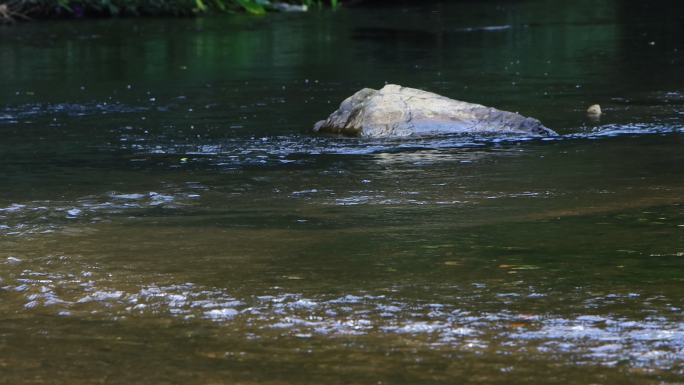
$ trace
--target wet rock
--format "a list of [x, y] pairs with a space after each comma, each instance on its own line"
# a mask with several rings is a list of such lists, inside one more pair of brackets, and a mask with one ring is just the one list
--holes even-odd
[[599, 104], [596, 104], [589, 106], [586, 112], [589, 119], [593, 121], [597, 121], [599, 120], [601, 115], [602, 115], [602, 111], [600, 106]]
[[271, 2], [266, 4], [268, 8], [278, 11], [283, 12], [308, 12], [308, 5], [299, 5], [291, 4], [283, 2]]
[[364, 88], [342, 102], [339, 108], [326, 119], [315, 124], [314, 132], [339, 134], [351, 136], [378, 138], [417, 136], [429, 136], [458, 133], [513, 134], [531, 136], [548, 136], [557, 135], [554, 131], [543, 126], [539, 120], [481, 105], [455, 100], [433, 93], [411, 88], [390, 84], [379, 90]]

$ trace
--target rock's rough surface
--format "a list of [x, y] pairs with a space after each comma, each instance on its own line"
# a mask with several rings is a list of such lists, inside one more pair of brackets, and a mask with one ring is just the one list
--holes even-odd
[[539, 120], [485, 106], [455, 100], [433, 93], [397, 85], [387, 85], [379, 90], [364, 88], [342, 102], [338, 110], [332, 113], [326, 120], [320, 121], [313, 127], [316, 132], [340, 134], [351, 136], [378, 138], [415, 136], [427, 136], [458, 133], [515, 134], [534, 136], [548, 136], [557, 135], [554, 131], [543, 126]]

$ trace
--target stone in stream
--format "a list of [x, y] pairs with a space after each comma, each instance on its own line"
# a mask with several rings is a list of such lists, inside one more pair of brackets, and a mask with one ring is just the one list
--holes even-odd
[[314, 132], [328, 133], [370, 138], [383, 138], [417, 136], [429, 136], [462, 133], [503, 134], [512, 134], [528, 136], [550, 136], [557, 135], [554, 131], [542, 125], [539, 120], [481, 105], [455, 100], [433, 93], [416, 89], [390, 84], [379, 90], [364, 88], [342, 102], [339, 108], [326, 119], [315, 123]]
[[266, 7], [277, 11], [284, 12], [308, 12], [308, 7], [306, 4], [300, 5], [291, 4], [284, 2], [266, 2]]
[[600, 105], [596, 104], [594, 104], [589, 107], [586, 112], [589, 119], [594, 122], [598, 122], [599, 121], [602, 114], [602, 111]]

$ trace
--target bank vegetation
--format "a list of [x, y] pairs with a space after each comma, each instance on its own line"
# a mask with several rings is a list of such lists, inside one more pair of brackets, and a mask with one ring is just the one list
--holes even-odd
[[202, 14], [219, 13], [246, 12], [253, 14], [263, 14], [269, 11], [305, 11], [317, 7], [331, 7], [335, 8], [339, 6], [339, 0], [196, 0], [177, 0], [173, 1], [155, 0], [82, 0], [78, 1], [68, 0], [0, 0], [0, 22], [11, 23], [18, 21], [45, 18], [74, 18], [97, 17], [130, 16], [190, 16]]

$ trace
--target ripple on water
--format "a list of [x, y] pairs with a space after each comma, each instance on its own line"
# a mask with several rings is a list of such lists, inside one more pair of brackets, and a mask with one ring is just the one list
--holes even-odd
[[[335, 296], [307, 296], [274, 288], [268, 294], [237, 297], [226, 288], [208, 287], [188, 282], [175, 284], [131, 282], [131, 277], [119, 277], [97, 266], [84, 264], [68, 257], [50, 257], [30, 262], [12, 255], [1, 262], [4, 266], [0, 273], [0, 292], [6, 300], [2, 306], [13, 312], [45, 312], [67, 317], [71, 316], [112, 319], [143, 317], [170, 317], [183, 322], [210, 322], [218, 327], [236, 325], [247, 334], [296, 336], [301, 338], [393, 334], [416, 339], [437, 347], [466, 350], [492, 349], [501, 354], [522, 353], [532, 350], [551, 355], [572, 353], [577, 363], [611, 365], [628, 362], [631, 366], [667, 369], [684, 359], [684, 318], [676, 312], [668, 316], [635, 318], [613, 315], [577, 314], [569, 317], [556, 314], [529, 314], [508, 310], [517, 304], [512, 303], [498, 311], [478, 311], [479, 296], [468, 296], [468, 290], [490, 290], [485, 286], [465, 286], [455, 291], [467, 291], [445, 303], [425, 302], [392, 295], [375, 295], [361, 292]], [[509, 301], [525, 301], [526, 293], [506, 293]], [[640, 301], [639, 297], [629, 297], [633, 301]]]
[[35, 119], [44, 118], [51, 118], [54, 126], [57, 117], [77, 118], [95, 115], [137, 113], [150, 110], [150, 106], [131, 106], [110, 100], [106, 101], [80, 104], [76, 103], [31, 103], [0, 108], [0, 124], [15, 124], [29, 122]]
[[[583, 139], [598, 139], [626, 135], [666, 134], [684, 132], [684, 126], [676, 122], [672, 124], [652, 123], [608, 124], [590, 128], [588, 131], [579, 129], [569, 134], [542, 138], [506, 135], [459, 134], [434, 137], [411, 137], [396, 139], [345, 138], [307, 135], [283, 135], [264, 137], [243, 137], [231, 138], [218, 141], [214, 138], [210, 141], [200, 138], [170, 138], [151, 137], [147, 134], [127, 131], [122, 132], [120, 144], [124, 149], [142, 155], [162, 155], [186, 159], [186, 163], [201, 162], [224, 168], [257, 167], [309, 162], [316, 157], [324, 155], [350, 155], [354, 156], [373, 155], [378, 162], [386, 163], [411, 161], [416, 164], [431, 164], [445, 159], [454, 160], [453, 154], [444, 154], [446, 150], [462, 148], [475, 148], [499, 146], [503, 144], [537, 141], [557, 141]], [[464, 162], [473, 161], [464, 158]]]
[[0, 227], [0, 235], [18, 236], [54, 232], [67, 224], [71, 224], [75, 221], [80, 220], [91, 222], [98, 222], [103, 215], [111, 215], [132, 214], [136, 211], [162, 207], [166, 209], [182, 209], [193, 205], [202, 196], [197, 192], [204, 187], [196, 184], [185, 188], [170, 188], [169, 191], [159, 192], [152, 191], [144, 193], [120, 193], [114, 192], [98, 195], [93, 195], [79, 198], [73, 201], [35, 201], [23, 203], [14, 203], [0, 209], [0, 219], [3, 223]]

